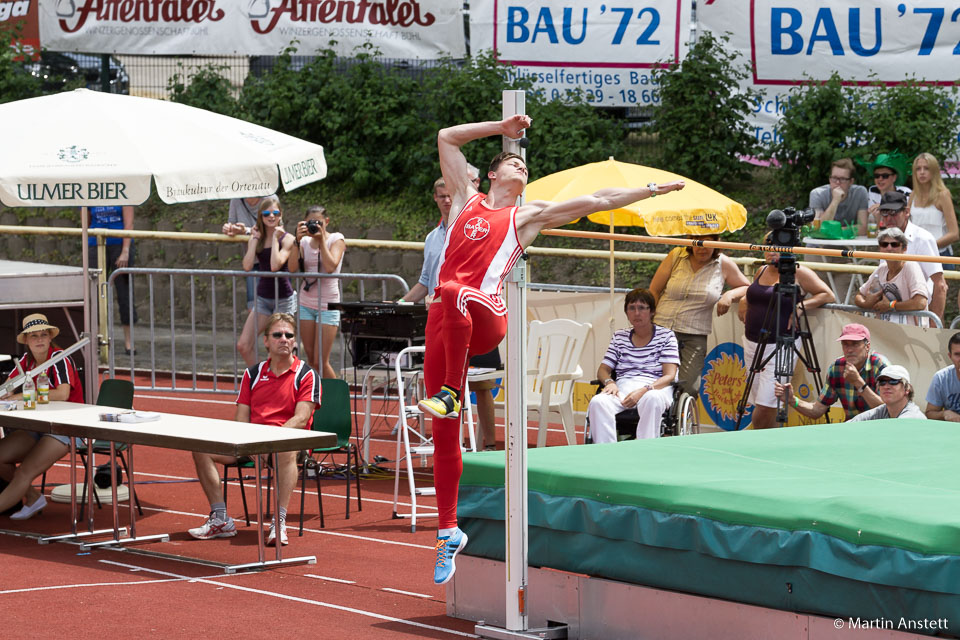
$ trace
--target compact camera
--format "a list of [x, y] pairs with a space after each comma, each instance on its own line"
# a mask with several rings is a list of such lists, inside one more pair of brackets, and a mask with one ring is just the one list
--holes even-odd
[[310, 220], [306, 222], [307, 229], [310, 235], [314, 235], [318, 233], [322, 226], [320, 222], [316, 220]]

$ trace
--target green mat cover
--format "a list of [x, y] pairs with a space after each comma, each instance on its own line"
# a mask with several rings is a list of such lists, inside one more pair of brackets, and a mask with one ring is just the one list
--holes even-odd
[[[714, 434], [600, 445], [529, 450], [529, 564], [785, 609], [839, 616], [917, 620], [946, 618], [960, 629], [960, 486], [955, 457], [960, 449], [960, 425], [923, 420], [888, 420], [862, 423]], [[471, 540], [464, 553], [503, 560], [503, 452], [465, 455], [458, 515]]]

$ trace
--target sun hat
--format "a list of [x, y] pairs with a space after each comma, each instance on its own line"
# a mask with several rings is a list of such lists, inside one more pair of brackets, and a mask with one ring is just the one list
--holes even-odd
[[26, 316], [23, 321], [22, 330], [17, 337], [17, 342], [21, 344], [26, 344], [26, 334], [43, 330], [49, 330], [51, 340], [59, 334], [59, 329], [55, 326], [49, 323], [45, 315], [39, 313]]
[[908, 370], [904, 367], [900, 365], [889, 365], [881, 370], [877, 375], [877, 379], [886, 378], [896, 380], [900, 380], [910, 385], [910, 376]]
[[845, 326], [840, 336], [836, 341], [853, 340], [853, 341], [870, 340], [870, 332], [864, 325], [856, 323], [852, 323]]

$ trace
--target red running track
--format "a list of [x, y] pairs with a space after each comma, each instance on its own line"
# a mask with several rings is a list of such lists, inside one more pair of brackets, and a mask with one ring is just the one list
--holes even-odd
[[[228, 576], [219, 568], [107, 549], [81, 552], [76, 544], [38, 545], [34, 536], [61, 534], [69, 529], [70, 505], [51, 502], [41, 515], [23, 522], [0, 518], [0, 554], [0, 611], [4, 611], [4, 636], [14, 638], [85, 637], [177, 637], [242, 633], [255, 626], [258, 633], [313, 637], [418, 638], [472, 637], [473, 623], [445, 616], [445, 588], [432, 584], [434, 518], [422, 520], [416, 533], [410, 533], [409, 520], [392, 519], [395, 437], [390, 435], [396, 404], [373, 403], [376, 419], [371, 439], [371, 455], [385, 456], [384, 471], [363, 479], [363, 511], [356, 512], [356, 495], [351, 497], [351, 519], [345, 519], [343, 479], [322, 479], [326, 528], [319, 527], [315, 482], [308, 481], [303, 538], [292, 528], [284, 556], [316, 555], [318, 563]], [[228, 489], [228, 509], [241, 531], [235, 538], [205, 541], [193, 540], [185, 531], [204, 522], [209, 508], [195, 479], [192, 457], [186, 452], [138, 446], [136, 453], [136, 488], [146, 514], [137, 520], [137, 534], [171, 533], [170, 541], [130, 547], [224, 563], [253, 562], [257, 556], [255, 527], [245, 525], [236, 483]], [[138, 390], [134, 408], [230, 419], [234, 414], [233, 397], [220, 394]], [[68, 482], [67, 458], [48, 472], [47, 487]], [[112, 527], [110, 509], [95, 510], [96, 528]], [[295, 491], [289, 507], [291, 524], [298, 523], [300, 493]], [[550, 444], [564, 442], [560, 425], [551, 425]], [[423, 484], [430, 484], [431, 467], [421, 468]], [[401, 510], [409, 505], [401, 477]], [[252, 508], [253, 489], [252, 478], [245, 483]], [[536, 436], [535, 426], [528, 431], [532, 447]], [[502, 424], [497, 429], [501, 448], [503, 439]]]

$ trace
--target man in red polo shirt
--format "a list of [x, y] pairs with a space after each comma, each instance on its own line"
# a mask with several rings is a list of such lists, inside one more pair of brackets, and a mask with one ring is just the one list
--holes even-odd
[[[292, 353], [296, 343], [296, 321], [290, 314], [276, 312], [268, 319], [264, 332], [264, 343], [269, 359], [246, 369], [241, 382], [235, 421], [300, 429], [309, 428], [315, 407], [320, 403], [320, 382], [315, 372]], [[237, 461], [235, 457], [195, 453], [193, 455], [199, 480], [211, 507], [211, 514], [203, 526], [188, 530], [193, 538], [206, 539], [236, 536], [234, 520], [227, 515], [217, 464], [231, 464]], [[278, 453], [279, 538], [282, 545], [288, 544], [286, 529], [286, 508], [297, 478], [296, 451]], [[267, 539], [267, 545], [277, 544], [276, 516], [271, 523]]]

